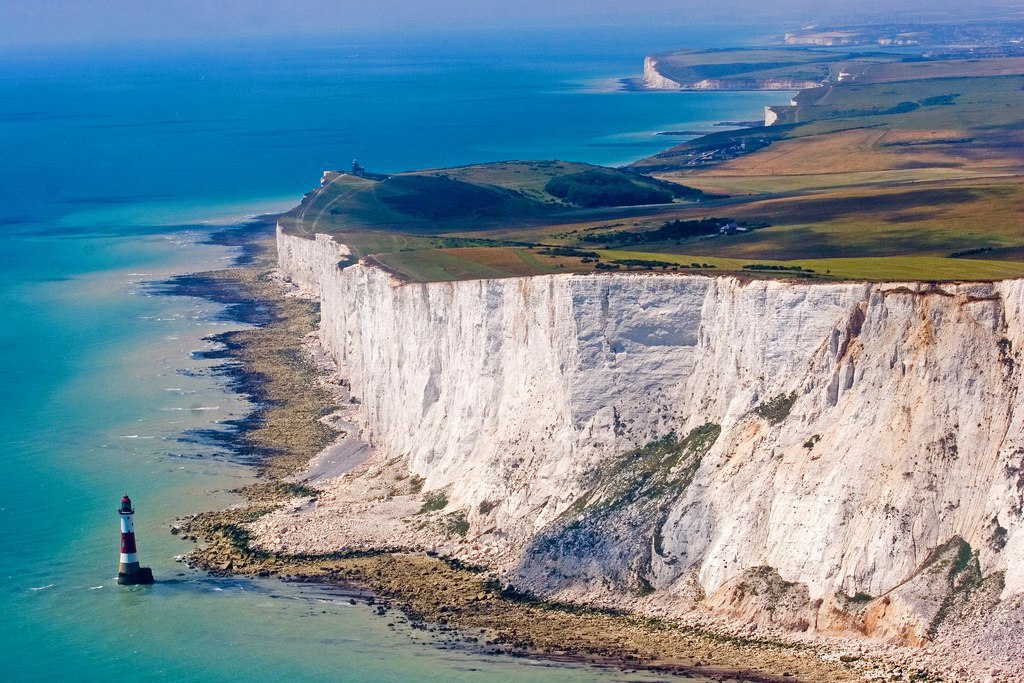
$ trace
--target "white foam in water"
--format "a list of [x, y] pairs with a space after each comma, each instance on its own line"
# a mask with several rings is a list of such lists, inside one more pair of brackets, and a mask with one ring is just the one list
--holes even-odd
[[220, 406], [200, 406], [196, 407], [184, 407], [162, 408], [159, 410], [167, 412], [183, 412], [187, 411], [191, 412], [200, 411], [211, 411], [220, 410]]

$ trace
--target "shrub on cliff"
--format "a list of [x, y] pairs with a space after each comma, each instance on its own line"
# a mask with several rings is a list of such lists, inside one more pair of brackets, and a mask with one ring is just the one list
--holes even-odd
[[470, 525], [466, 516], [465, 512], [459, 511], [445, 516], [442, 526], [447, 533], [451, 535], [457, 535], [465, 538], [470, 528]]
[[427, 494], [424, 502], [418, 514], [422, 514], [443, 509], [448, 505], [448, 498], [446, 493], [442, 491], [436, 491]]
[[760, 417], [764, 418], [775, 424], [779, 423], [786, 419], [790, 413], [797, 399], [797, 392], [792, 392], [788, 394], [782, 393], [765, 402], [761, 403], [754, 408], [754, 412]]

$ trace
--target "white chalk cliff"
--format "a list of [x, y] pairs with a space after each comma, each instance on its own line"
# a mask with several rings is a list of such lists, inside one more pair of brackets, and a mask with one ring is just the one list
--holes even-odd
[[321, 340], [351, 383], [363, 436], [376, 450], [425, 480], [423, 492], [446, 491], [447, 513], [460, 512], [470, 524], [464, 554], [491, 547], [507, 581], [538, 594], [608, 603], [624, 597], [672, 615], [698, 608], [746, 620], [766, 620], [795, 629], [852, 630], [914, 642], [926, 640], [949, 614], [980, 591], [995, 601], [1024, 592], [1024, 414], [1019, 397], [1024, 341], [1024, 280], [971, 284], [814, 284], [667, 275], [566, 275], [402, 285], [381, 270], [361, 264], [338, 268], [348, 251], [323, 234], [312, 240], [278, 232], [281, 274], [321, 299]]
[[810, 79], [767, 78], [763, 79], [743, 78], [721, 78], [705, 79], [689, 82], [681, 82], [665, 75], [660, 68], [657, 56], [646, 56], [644, 62], [643, 77], [641, 81], [644, 88], [656, 90], [801, 90], [820, 86], [821, 82]]
[[651, 56], [646, 56], [644, 62], [643, 83], [645, 87], [653, 89], [664, 90], [679, 90], [683, 88], [682, 84], [663, 75], [658, 68], [658, 63], [655, 57]]

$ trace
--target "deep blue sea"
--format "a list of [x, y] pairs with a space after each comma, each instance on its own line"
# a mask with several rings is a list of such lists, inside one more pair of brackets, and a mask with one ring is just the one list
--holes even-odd
[[[424, 637], [329, 592], [268, 581], [214, 579], [174, 561], [190, 547], [167, 531], [174, 517], [231, 504], [229, 489], [251, 481], [251, 473], [224, 452], [180, 439], [188, 430], [214, 427], [249, 410], [195, 352], [211, 348], [202, 338], [229, 328], [218, 306], [201, 300], [156, 295], [152, 284], [175, 274], [219, 267], [231, 260], [231, 250], [202, 244], [209, 231], [256, 214], [286, 209], [318, 183], [322, 169], [346, 168], [354, 157], [374, 172], [518, 158], [558, 158], [617, 165], [671, 145], [657, 130], [709, 128], [717, 121], [758, 119], [764, 105], [787, 102], [789, 93], [617, 93], [614, 80], [639, 74], [645, 53], [672, 48], [714, 46], [761, 36], [735, 28], [597, 29], [390, 35], [203, 45], [126, 46], [0, 53], [0, 387], [0, 559], [0, 669], [4, 680], [23, 681], [544, 680], [643, 679], [600, 669], [551, 665], [436, 648]], [[116, 505], [125, 491], [135, 499], [139, 553], [160, 581], [147, 589], [115, 586], [119, 531]]]

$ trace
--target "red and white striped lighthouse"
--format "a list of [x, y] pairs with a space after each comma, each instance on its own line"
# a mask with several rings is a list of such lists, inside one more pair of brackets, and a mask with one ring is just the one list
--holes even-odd
[[153, 584], [154, 580], [151, 568], [145, 567], [140, 567], [137, 554], [133, 522], [134, 511], [130, 499], [126, 493], [122, 499], [118, 510], [121, 522], [121, 548], [119, 570], [117, 583], [123, 585]]

